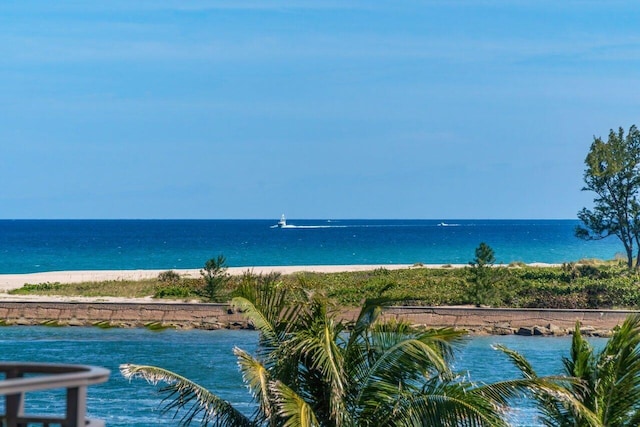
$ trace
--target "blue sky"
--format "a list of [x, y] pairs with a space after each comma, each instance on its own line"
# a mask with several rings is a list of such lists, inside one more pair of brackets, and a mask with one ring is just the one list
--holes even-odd
[[583, 160], [594, 136], [606, 136], [610, 128], [640, 123], [640, 5], [630, 1], [318, 1], [155, 1], [63, 2], [25, 0], [0, 2], [0, 218], [278, 218], [282, 212], [291, 218], [571, 218], [594, 197], [582, 191]]

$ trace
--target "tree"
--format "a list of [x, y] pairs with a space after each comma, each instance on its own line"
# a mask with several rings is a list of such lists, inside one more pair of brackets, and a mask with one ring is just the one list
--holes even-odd
[[[579, 323], [575, 326], [569, 358], [563, 358], [564, 374], [579, 381], [564, 383], [565, 390], [572, 395], [579, 404], [569, 408], [553, 395], [541, 390], [534, 390], [533, 396], [541, 413], [544, 425], [558, 427], [594, 427], [598, 426], [617, 427], [628, 427], [640, 425], [640, 315], [634, 315], [627, 318], [623, 324], [617, 328], [601, 352], [596, 353], [590, 344], [581, 336]], [[516, 352], [500, 346], [498, 348], [507, 354], [528, 380], [538, 377], [527, 360]]]
[[507, 426], [504, 415], [508, 399], [530, 387], [541, 387], [549, 392], [563, 393], [560, 387], [545, 379], [520, 379], [487, 385], [474, 385], [455, 375], [450, 369], [454, 346], [462, 339], [462, 332], [447, 328], [432, 330], [418, 330], [403, 322], [380, 320], [382, 299], [366, 300], [356, 320], [348, 322], [338, 318], [324, 297], [262, 277], [253, 282], [246, 277], [232, 303], [249, 318], [261, 333], [257, 355], [253, 356], [238, 348], [233, 349], [244, 379], [255, 400], [257, 409], [252, 416], [243, 415], [230, 404], [209, 391], [174, 373], [155, 367], [122, 364], [121, 371], [128, 378], [141, 377], [152, 383], [163, 382], [169, 384], [160, 390], [169, 394], [165, 409], [187, 411], [181, 420], [181, 426], [196, 421], [204, 425], [229, 426], [307, 427], [440, 426]]
[[[638, 198], [638, 192], [640, 188], [640, 133], [634, 124], [626, 135], [621, 127], [616, 134], [612, 129], [606, 142], [599, 137], [594, 139], [585, 161], [586, 168], [584, 174], [585, 187], [581, 190], [596, 192], [593, 210], [585, 208], [578, 212], [578, 217], [583, 223], [576, 228], [576, 236], [588, 240], [600, 239], [613, 235], [619, 238], [625, 249], [628, 268], [633, 268], [634, 248], [640, 247], [640, 204]], [[640, 251], [637, 252], [636, 268], [640, 267]]]
[[204, 282], [204, 286], [196, 291], [198, 295], [205, 298], [209, 301], [217, 301], [220, 295], [221, 290], [225, 287], [230, 280], [230, 276], [227, 272], [226, 259], [223, 255], [219, 255], [215, 258], [209, 259], [205, 264], [204, 268], [200, 272]]
[[475, 250], [475, 258], [469, 263], [470, 279], [472, 285], [469, 296], [477, 306], [489, 303], [494, 293], [492, 287], [495, 281], [493, 266], [496, 260], [493, 249], [483, 241]]

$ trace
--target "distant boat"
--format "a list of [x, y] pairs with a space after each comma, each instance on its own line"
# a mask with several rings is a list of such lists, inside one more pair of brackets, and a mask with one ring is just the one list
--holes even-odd
[[447, 226], [450, 225], [444, 222], [440, 222], [440, 223], [436, 225], [441, 226]]
[[284, 214], [283, 213], [280, 219], [277, 224], [278, 229], [279, 228], [283, 228], [286, 227], [286, 219]]
[[286, 221], [285, 215], [283, 214], [277, 223], [269, 227], [272, 228], [299, 228], [293, 225], [288, 225]]

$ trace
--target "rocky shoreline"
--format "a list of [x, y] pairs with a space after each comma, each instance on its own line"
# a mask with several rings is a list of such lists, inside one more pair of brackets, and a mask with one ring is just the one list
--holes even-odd
[[[253, 329], [241, 313], [235, 311], [227, 304], [135, 301], [123, 302], [79, 301], [0, 301], [0, 326], [22, 325], [121, 327], [132, 328], [136, 327], [190, 329]], [[562, 336], [573, 333], [576, 322], [580, 322], [582, 334], [590, 336], [609, 336], [614, 327], [622, 323], [627, 316], [638, 312], [626, 310], [568, 310], [546, 309], [509, 309], [466, 307], [387, 307], [383, 312], [383, 318], [405, 320], [424, 328], [452, 327], [480, 335]], [[355, 309], [346, 309], [341, 313], [344, 319], [354, 319], [359, 311]]]

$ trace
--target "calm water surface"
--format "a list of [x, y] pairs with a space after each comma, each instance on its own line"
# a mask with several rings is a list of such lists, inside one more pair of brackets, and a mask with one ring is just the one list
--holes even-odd
[[[23, 327], [0, 327], [0, 359], [5, 360], [21, 360], [99, 365], [111, 369], [112, 373], [108, 383], [89, 387], [88, 410], [91, 416], [106, 420], [108, 426], [145, 427], [177, 424], [170, 416], [162, 416], [158, 410], [160, 399], [154, 388], [141, 379], [130, 382], [119, 375], [118, 366], [123, 363], [147, 364], [163, 367], [181, 374], [216, 392], [220, 396], [232, 402], [247, 413], [251, 411], [249, 396], [242, 382], [232, 350], [235, 345], [254, 353], [258, 334], [248, 331], [178, 331], [168, 330], [157, 332], [141, 329], [122, 329]], [[519, 374], [501, 354], [491, 348], [491, 344], [500, 343], [524, 353], [541, 375], [559, 373], [561, 369], [561, 357], [568, 354], [570, 338], [492, 336], [471, 338], [457, 353], [455, 370], [467, 373], [471, 380], [479, 382], [492, 382], [515, 377]], [[61, 392], [39, 394], [27, 401], [27, 408], [37, 412], [53, 410], [62, 413], [64, 400]], [[534, 409], [520, 403], [514, 409], [513, 418], [515, 426], [536, 426]], [[596, 345], [600, 345], [604, 340], [596, 340]]]

